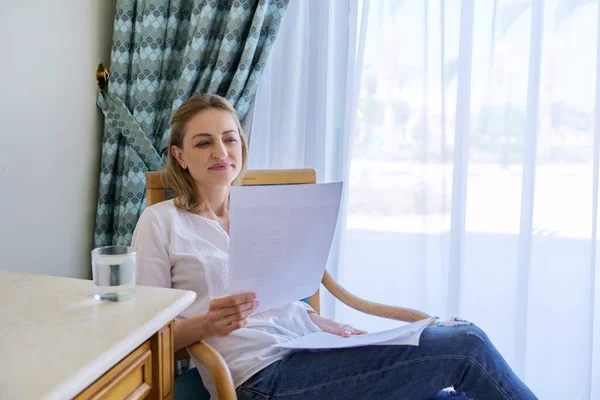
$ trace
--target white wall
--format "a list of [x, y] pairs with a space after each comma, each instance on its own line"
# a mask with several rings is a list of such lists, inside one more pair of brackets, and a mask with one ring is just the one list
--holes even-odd
[[99, 60], [108, 65], [116, 0], [30, 0], [26, 1], [0, 0], [0, 270], [7, 270], [86, 278], [90, 277], [89, 253], [92, 247], [103, 118], [95, 103], [96, 85], [94, 73]]

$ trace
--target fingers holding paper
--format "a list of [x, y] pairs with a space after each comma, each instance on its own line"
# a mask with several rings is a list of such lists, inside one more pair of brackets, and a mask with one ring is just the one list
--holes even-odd
[[348, 324], [342, 324], [337, 322], [321, 316], [314, 312], [310, 312], [309, 316], [314, 323], [324, 332], [330, 333], [344, 337], [349, 337], [355, 335], [360, 335], [365, 334], [368, 332], [358, 329], [357, 329]]
[[225, 336], [238, 329], [246, 325], [250, 314], [257, 309], [259, 303], [256, 299], [256, 293], [243, 293], [212, 299], [209, 305], [209, 310], [207, 314], [207, 324], [210, 332], [215, 336]]
[[358, 329], [357, 329], [347, 324], [345, 324], [341, 326], [341, 333], [340, 335], [344, 337], [349, 337], [355, 335], [360, 335], [365, 334], [368, 332]]

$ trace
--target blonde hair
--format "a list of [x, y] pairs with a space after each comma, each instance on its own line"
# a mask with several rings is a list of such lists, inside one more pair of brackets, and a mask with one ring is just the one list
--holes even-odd
[[242, 163], [240, 172], [231, 185], [239, 185], [247, 167], [248, 149], [247, 141], [236, 112], [232, 105], [225, 98], [212, 94], [198, 94], [192, 96], [182, 103], [173, 115], [171, 121], [171, 132], [164, 185], [173, 190], [175, 199], [174, 203], [176, 207], [194, 213], [202, 211], [204, 202], [198, 195], [194, 181], [188, 169], [183, 169], [170, 150], [173, 145], [182, 148], [186, 125], [189, 120], [202, 111], [209, 109], [216, 109], [229, 113], [236, 123], [242, 146]]

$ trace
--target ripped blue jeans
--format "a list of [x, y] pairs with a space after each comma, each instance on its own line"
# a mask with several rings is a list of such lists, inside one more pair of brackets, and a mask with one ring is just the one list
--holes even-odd
[[[452, 400], [472, 398], [478, 400], [528, 400], [537, 398], [514, 373], [483, 331], [473, 324], [427, 327], [422, 333], [419, 346], [374, 346], [318, 351], [297, 351], [260, 371], [237, 389], [238, 400], [268, 398], [325, 400], [344, 399], [356, 399], [360, 400], [381, 399], [422, 400], [447, 398]], [[452, 386], [460, 393], [439, 392], [443, 389]]]

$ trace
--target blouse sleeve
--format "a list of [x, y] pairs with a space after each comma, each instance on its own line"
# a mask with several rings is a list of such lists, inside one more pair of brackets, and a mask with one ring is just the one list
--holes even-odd
[[155, 286], [169, 288], [171, 287], [171, 264], [168, 253], [168, 237], [160, 215], [157, 211], [149, 207], [144, 210], [138, 221], [133, 234], [132, 245], [137, 251], [136, 282], [138, 285], [149, 286]]

